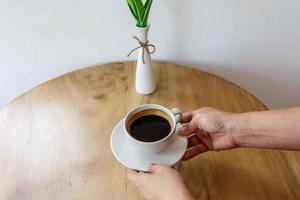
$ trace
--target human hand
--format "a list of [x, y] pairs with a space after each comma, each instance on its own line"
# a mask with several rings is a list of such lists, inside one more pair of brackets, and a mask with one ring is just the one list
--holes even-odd
[[226, 123], [227, 119], [234, 115], [233, 113], [228, 113], [214, 108], [208, 107], [197, 110], [189, 112], [183, 114], [182, 123], [188, 123], [181, 131], [179, 135], [188, 136], [188, 149], [185, 154], [182, 160], [188, 160], [204, 152], [211, 150], [215, 150], [215, 151], [231, 149], [237, 147], [237, 145], [231, 133], [226, 131]]
[[191, 200], [193, 199], [186, 185], [178, 172], [174, 169], [168, 166], [162, 165], [151, 165], [149, 171], [149, 173], [139, 172], [129, 169], [127, 171], [127, 176], [128, 180], [134, 184], [138, 189], [142, 196], [147, 199], [164, 200]]

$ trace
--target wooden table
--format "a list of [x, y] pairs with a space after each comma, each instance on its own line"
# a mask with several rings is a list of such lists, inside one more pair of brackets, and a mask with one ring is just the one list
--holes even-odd
[[[230, 82], [211, 74], [173, 64], [159, 62], [155, 63], [158, 81], [158, 88], [156, 92], [148, 96], [142, 96], [136, 93], [134, 87], [134, 63], [130, 62], [122, 63], [116, 63], [96, 66], [80, 70], [57, 78], [39, 86], [19, 97], [0, 111], [0, 199], [7, 200], [17, 199], [58, 200], [80, 199], [85, 200], [120, 200], [125, 199], [129, 200], [140, 199], [137, 191], [131, 184], [127, 182], [125, 174], [126, 170], [113, 156], [110, 150], [109, 143], [110, 136], [113, 128], [131, 108], [144, 103], [156, 103], [164, 105], [170, 108], [178, 107], [185, 111], [191, 110], [205, 106], [211, 106], [233, 112], [244, 112], [258, 110], [266, 110], [265, 106], [251, 94]], [[229, 151], [205, 153], [190, 161], [184, 162], [181, 172], [195, 196], [202, 199], [300, 199], [300, 161], [298, 153], [286, 151], [247, 149], [238, 149]]]

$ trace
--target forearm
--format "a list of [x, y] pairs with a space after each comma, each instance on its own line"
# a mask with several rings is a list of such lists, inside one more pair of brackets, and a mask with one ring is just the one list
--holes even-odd
[[300, 150], [300, 107], [296, 108], [286, 109], [280, 110], [257, 112], [252, 112], [240, 114], [236, 114], [229, 116], [225, 124], [225, 128], [233, 137], [237, 146], [241, 147], [245, 147], [268, 148], [279, 149]]

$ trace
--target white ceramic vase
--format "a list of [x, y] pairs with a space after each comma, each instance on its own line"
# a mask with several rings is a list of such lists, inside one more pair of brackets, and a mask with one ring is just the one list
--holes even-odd
[[[139, 48], [138, 53], [137, 64], [136, 68], [135, 87], [137, 92], [144, 95], [149, 94], [154, 92], [156, 88], [156, 80], [152, 64], [151, 56], [147, 50], [142, 48]], [[144, 28], [136, 27], [136, 37], [143, 43], [147, 43], [148, 41], [148, 35], [149, 27], [151, 26], [148, 26]], [[152, 47], [148, 47], [146, 48], [150, 48]]]

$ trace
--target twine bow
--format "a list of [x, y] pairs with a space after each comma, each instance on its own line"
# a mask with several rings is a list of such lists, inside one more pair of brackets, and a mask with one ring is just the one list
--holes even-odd
[[[145, 60], [144, 58], [145, 50], [148, 54], [152, 54], [154, 53], [156, 49], [154, 45], [153, 44], [149, 44], [149, 42], [147, 41], [143, 43], [138, 37], [134, 36], [133, 37], [134, 39], [138, 41], [139, 45], [139, 46], [131, 50], [127, 56], [128, 57], [135, 51], [141, 48], [142, 48], [142, 58], [143, 64], [145, 64]], [[152, 51], [149, 50], [149, 47], [152, 47]]]

